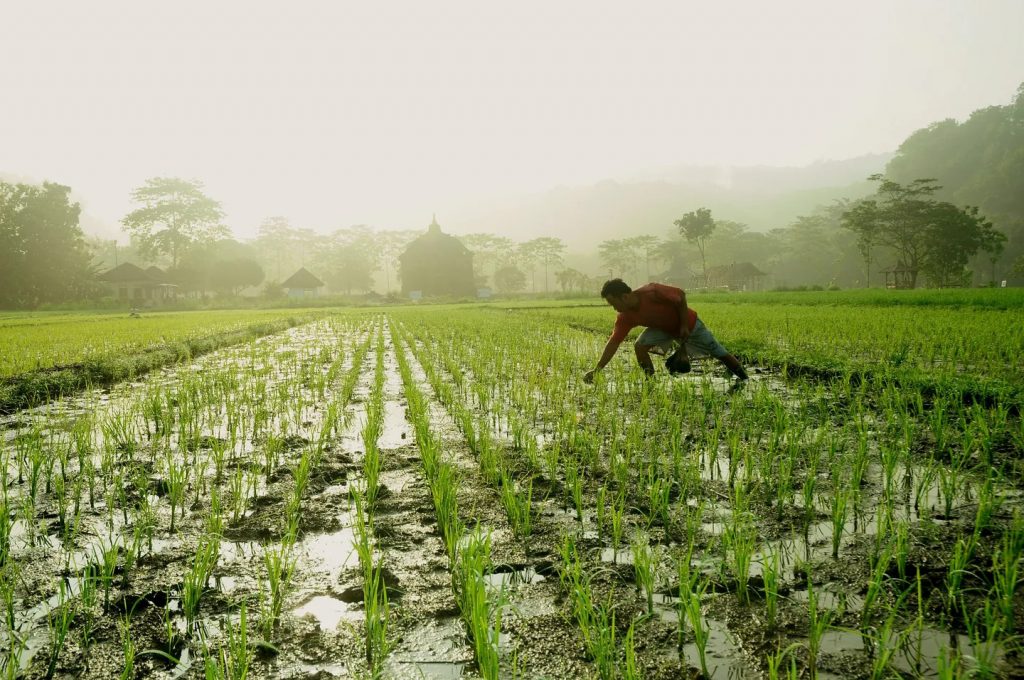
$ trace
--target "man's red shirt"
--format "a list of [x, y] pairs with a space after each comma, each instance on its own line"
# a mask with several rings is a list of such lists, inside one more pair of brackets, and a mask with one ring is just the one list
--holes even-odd
[[[621, 343], [633, 327], [642, 326], [662, 330], [674, 336], [678, 336], [681, 323], [679, 312], [683, 291], [675, 287], [657, 283], [650, 283], [632, 291], [637, 295], [640, 303], [637, 309], [618, 314], [610, 340]], [[693, 309], [687, 308], [687, 325], [690, 330], [694, 329], [697, 319], [697, 314]]]

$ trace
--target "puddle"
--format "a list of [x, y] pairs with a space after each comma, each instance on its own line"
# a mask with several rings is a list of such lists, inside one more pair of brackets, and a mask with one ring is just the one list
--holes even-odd
[[306, 558], [298, 566], [299, 570], [307, 571], [311, 568], [326, 571], [329, 575], [332, 581], [336, 581], [343, 569], [354, 564], [356, 560], [355, 554], [355, 539], [354, 530], [350, 527], [346, 527], [336, 532], [309, 536], [302, 539], [297, 546], [299, 555]]
[[679, 597], [659, 593], [655, 593], [652, 597], [655, 613], [664, 621], [668, 623], [678, 623], [678, 611], [681, 601]]
[[383, 450], [403, 447], [414, 442], [411, 425], [406, 418], [404, 405], [397, 400], [386, 400], [383, 405], [383, 426], [382, 433], [378, 442], [378, 447]]
[[600, 561], [618, 564], [633, 564], [633, 556], [631, 548], [622, 548], [618, 549], [610, 548], [602, 548], [600, 554]]
[[[819, 611], [833, 610], [838, 611], [860, 611], [865, 603], [862, 597], [844, 592], [835, 592], [828, 589], [828, 585], [815, 588], [815, 595]], [[805, 590], [792, 592], [790, 599], [795, 602], [801, 603], [806, 606], [809, 602], [809, 591]]]
[[397, 678], [437, 678], [438, 680], [450, 678], [460, 678], [465, 670], [473, 661], [467, 657], [469, 651], [465, 644], [465, 629], [460, 619], [456, 617], [429, 620], [404, 634], [390, 655], [387, 662], [387, 676]]
[[341, 621], [358, 622], [363, 620], [364, 614], [358, 607], [348, 604], [339, 599], [324, 595], [316, 595], [291, 612], [298, 617], [311, 617], [317, 621], [321, 629], [328, 632], [336, 630]]
[[[752, 673], [735, 653], [739, 648], [738, 643], [729, 632], [724, 622], [708, 618], [704, 620], [709, 629], [708, 639], [706, 644], [705, 657], [709, 678], [735, 680], [761, 677], [757, 673]], [[698, 649], [695, 643], [689, 643], [684, 646], [683, 654], [689, 666], [700, 668]]]
[[539, 583], [543, 582], [547, 579], [531, 566], [520, 567], [509, 565], [502, 567], [498, 567], [489, 574], [484, 575], [484, 580], [488, 587], [497, 590], [513, 588], [520, 585]]
[[[891, 668], [913, 677], [938, 678], [938, 661], [940, 656], [952, 649], [958, 648], [968, 669], [974, 666], [979, 655], [983, 655], [993, 664], [1004, 657], [1002, 649], [988, 645], [972, 646], [969, 638], [965, 635], [954, 635], [947, 632], [926, 628], [918, 632], [911, 632], [900, 650], [895, 653], [890, 664]], [[859, 633], [852, 631], [830, 630], [822, 635], [821, 648], [825, 654], [839, 654], [844, 653], [867, 654], [863, 639]], [[889, 644], [893, 645], [898, 644], [898, 633], [894, 632], [889, 639]], [[819, 677], [837, 678], [840, 676], [820, 673]]]

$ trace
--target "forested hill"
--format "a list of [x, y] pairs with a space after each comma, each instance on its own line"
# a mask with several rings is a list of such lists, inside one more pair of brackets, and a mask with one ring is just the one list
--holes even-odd
[[506, 205], [478, 211], [452, 221], [452, 226], [459, 231], [487, 231], [524, 239], [553, 234], [560, 236], [572, 248], [589, 249], [602, 240], [645, 234], [659, 234], [673, 230], [672, 223], [686, 212], [701, 206], [709, 207], [717, 218], [744, 223], [753, 231], [764, 231], [789, 225], [799, 216], [811, 213], [816, 207], [840, 198], [859, 198], [872, 192], [875, 188], [866, 178], [873, 173], [882, 172], [892, 154], [878, 154], [840, 161], [825, 161], [803, 167], [783, 168], [765, 166], [732, 168], [682, 166], [663, 169], [616, 181], [608, 180], [589, 186], [556, 188], [544, 193], [509, 201]]
[[1024, 224], [1024, 84], [1022, 82], [1012, 103], [1002, 106], [992, 106], [977, 110], [964, 123], [949, 119], [935, 123], [912, 134], [901, 146], [886, 168], [886, 175], [895, 181], [905, 183], [917, 178], [935, 178], [944, 188], [936, 195], [959, 205], [976, 205], [1008, 234], [1011, 226]]

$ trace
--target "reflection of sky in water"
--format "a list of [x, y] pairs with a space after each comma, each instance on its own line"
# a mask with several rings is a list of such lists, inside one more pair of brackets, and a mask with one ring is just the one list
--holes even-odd
[[364, 616], [361, 610], [354, 605], [350, 605], [336, 598], [323, 595], [318, 595], [311, 598], [299, 607], [293, 610], [294, 615], [300, 617], [309, 616], [313, 617], [324, 631], [334, 631], [342, 621], [348, 621], [357, 622], [362, 620]]

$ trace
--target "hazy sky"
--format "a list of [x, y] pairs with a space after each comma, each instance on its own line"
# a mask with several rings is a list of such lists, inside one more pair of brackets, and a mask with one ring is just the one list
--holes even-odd
[[49, 2], [0, 0], [0, 173], [71, 184], [87, 211], [113, 226], [130, 208], [128, 192], [153, 175], [198, 178], [224, 206], [234, 232], [246, 237], [266, 215], [286, 214], [295, 225], [329, 229], [364, 222], [383, 228], [417, 228], [484, 197], [619, 177], [658, 166], [693, 164], [802, 164], [894, 149], [912, 131], [938, 119], [964, 117], [977, 107], [1009, 103], [1024, 75], [1024, 1], [1006, 0], [659, 2], [294, 2]]

